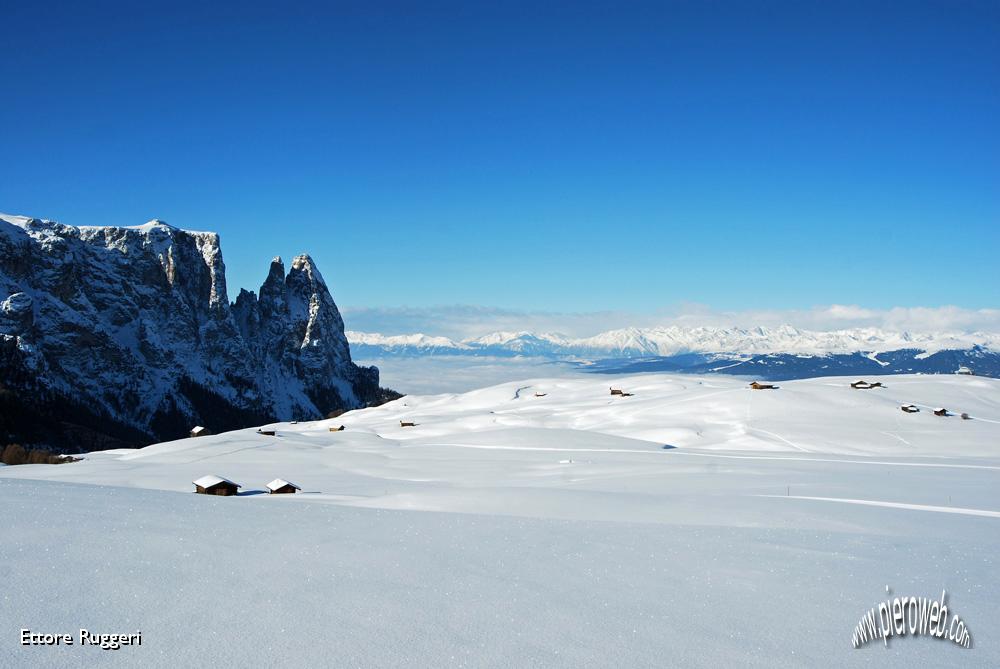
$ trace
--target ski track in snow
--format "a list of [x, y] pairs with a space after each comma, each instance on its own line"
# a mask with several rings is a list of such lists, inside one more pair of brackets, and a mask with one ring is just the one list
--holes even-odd
[[916, 504], [857, 499], [805, 496], [787, 495], [758, 495], [758, 497], [821, 501], [888, 508], [947, 513], [996, 518], [1000, 518], [1000, 511]]
[[936, 463], [916, 462], [896, 462], [873, 460], [855, 460], [824, 458], [808, 458], [784, 456], [758, 455], [742, 455], [696, 452], [679, 449], [671, 452], [672, 455], [749, 460], [763, 460], [813, 462], [844, 464], [856, 464], [870, 466], [926, 467], [933, 468], [953, 469], [1000, 470], [1000, 466], [969, 464]]

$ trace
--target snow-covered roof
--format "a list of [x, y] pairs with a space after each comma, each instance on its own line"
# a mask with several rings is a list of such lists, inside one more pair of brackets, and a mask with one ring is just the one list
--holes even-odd
[[206, 475], [192, 482], [195, 485], [204, 488], [208, 488], [223, 482], [231, 484], [237, 487], [237, 488], [242, 487], [234, 482], [216, 475]]
[[199, 434], [207, 429], [203, 426], [196, 426], [191, 430], [191, 434]]
[[266, 487], [272, 491], [277, 490], [287, 485], [292, 487], [297, 490], [301, 490], [300, 487], [290, 482], [280, 478], [278, 478], [268, 483]]

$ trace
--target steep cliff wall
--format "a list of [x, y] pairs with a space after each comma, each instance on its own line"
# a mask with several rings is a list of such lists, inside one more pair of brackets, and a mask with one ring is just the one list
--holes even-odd
[[117, 446], [180, 437], [196, 422], [214, 430], [231, 429], [270, 419], [318, 418], [331, 410], [364, 406], [378, 398], [378, 371], [353, 365], [341, 317], [326, 284], [309, 256], [296, 256], [288, 273], [277, 258], [258, 296], [243, 290], [234, 305], [228, 303], [223, 258], [217, 233], [183, 231], [156, 220], [138, 227], [73, 227], [31, 218], [0, 215], [0, 438], [69, 443], [51, 446]]

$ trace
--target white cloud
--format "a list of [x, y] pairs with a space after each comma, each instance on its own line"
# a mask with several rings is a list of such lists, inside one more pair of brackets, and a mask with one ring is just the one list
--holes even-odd
[[803, 310], [766, 310], [722, 311], [698, 304], [683, 304], [651, 313], [635, 313], [620, 311], [569, 313], [518, 310], [470, 305], [445, 305], [422, 308], [404, 307], [344, 308], [343, 313], [348, 329], [390, 335], [420, 332], [460, 339], [480, 336], [495, 331], [557, 332], [576, 337], [588, 336], [612, 329], [631, 327], [682, 326], [745, 327], [789, 325], [802, 329], [824, 331], [863, 327], [873, 327], [896, 332], [928, 333], [937, 332], [983, 332], [1000, 333], [1000, 308], [969, 309], [952, 306], [930, 307], [896, 307], [888, 309], [872, 309], [854, 305], [826, 305]]

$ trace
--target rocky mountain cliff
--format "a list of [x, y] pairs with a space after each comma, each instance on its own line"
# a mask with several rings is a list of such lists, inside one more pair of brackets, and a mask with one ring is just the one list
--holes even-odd
[[313, 419], [334, 410], [355, 408], [379, 401], [378, 369], [353, 365], [340, 314], [323, 279], [309, 255], [295, 257], [287, 274], [280, 259], [275, 258], [259, 296], [243, 290], [234, 304], [228, 303], [224, 265], [217, 233], [183, 231], [156, 220], [139, 227], [74, 227], [37, 219], [0, 215], [0, 439], [41, 443], [63, 450], [132, 446], [184, 436], [195, 423], [215, 431], [243, 427], [270, 420]]

